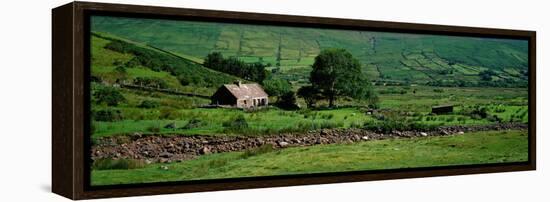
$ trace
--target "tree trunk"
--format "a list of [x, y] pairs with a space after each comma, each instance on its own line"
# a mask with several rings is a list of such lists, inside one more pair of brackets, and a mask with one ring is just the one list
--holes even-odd
[[332, 93], [329, 97], [329, 107], [332, 108], [334, 107], [334, 96]]

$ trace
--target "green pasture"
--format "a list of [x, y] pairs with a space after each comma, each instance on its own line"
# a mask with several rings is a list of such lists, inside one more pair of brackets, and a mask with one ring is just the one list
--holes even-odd
[[[395, 139], [346, 144], [321, 145], [308, 147], [297, 147], [252, 155], [245, 155], [241, 152], [220, 153], [201, 156], [196, 159], [182, 162], [163, 164], [149, 164], [144, 168], [125, 170], [93, 170], [91, 176], [91, 185], [104, 185], [193, 180], [285, 175], [370, 170], [429, 167], [516, 162], [523, 162], [528, 160], [528, 140], [526, 131], [488, 131], [484, 132], [468, 133], [463, 135], [442, 137], [432, 137], [408, 139]], [[164, 170], [161, 166], [166, 166]]]

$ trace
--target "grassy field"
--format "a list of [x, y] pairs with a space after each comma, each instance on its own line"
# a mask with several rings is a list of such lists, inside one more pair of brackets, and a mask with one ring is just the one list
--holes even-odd
[[[92, 185], [101, 185], [192, 180], [281, 175], [313, 173], [336, 172], [360, 170], [370, 170], [459, 165], [512, 162], [526, 161], [528, 146], [526, 131], [496, 131], [489, 132], [468, 133], [464, 135], [443, 137], [431, 137], [412, 139], [400, 139], [373, 141], [351, 144], [322, 145], [307, 147], [298, 147], [251, 155], [243, 155], [243, 152], [235, 152], [205, 155], [193, 160], [178, 163], [162, 164], [150, 164], [144, 168], [128, 170], [92, 170]], [[160, 168], [167, 165], [167, 170]]]
[[[97, 138], [135, 134], [248, 136], [277, 134], [290, 132], [303, 134], [307, 131], [329, 128], [359, 128], [388, 133], [395, 130], [408, 131], [426, 131], [439, 126], [465, 126], [512, 122], [528, 123], [527, 60], [527, 41], [515, 40], [355, 31], [209, 23], [93, 16], [91, 24], [91, 118], [92, 142], [96, 147]], [[280, 150], [250, 151], [209, 154], [188, 161], [165, 164], [132, 165], [136, 170], [92, 168], [92, 184], [100, 185], [295, 174], [477, 164], [526, 161], [528, 148], [526, 131], [487, 131], [457, 136], [383, 140], [356, 143], [297, 147]], [[269, 107], [253, 111], [224, 108], [209, 108], [210, 97], [220, 86], [239, 80], [249, 84], [253, 80], [267, 88], [270, 83], [254, 79], [248, 65], [232, 66], [243, 69], [222, 69], [202, 64], [206, 55], [214, 51], [222, 52], [225, 57], [232, 56], [246, 63], [264, 63], [267, 71], [260, 71], [268, 79], [282, 79], [290, 82], [290, 90], [295, 94], [300, 87], [311, 85], [309, 77], [314, 59], [321, 50], [334, 47], [344, 48], [360, 61], [370, 89], [377, 99], [353, 98], [349, 96], [338, 96], [335, 107], [329, 108], [326, 99], [320, 99], [315, 107], [308, 108], [303, 98], [297, 97], [293, 107], [275, 104], [280, 97], [269, 95]], [[431, 114], [433, 105], [454, 105], [453, 111], [445, 114]], [[106, 166], [112, 160], [110, 156], [103, 159]], [[250, 71], [246, 74], [236, 74], [237, 70]], [[214, 63], [226, 67], [227, 63]]]
[[[250, 127], [250, 133], [262, 134], [284, 131], [296, 131], [306, 127], [318, 128], [322, 125], [344, 128], [361, 126], [366, 122], [378, 122], [374, 114], [368, 115], [359, 107], [354, 107], [315, 111], [305, 110], [287, 111], [273, 107], [269, 109], [256, 112], [249, 112], [233, 109], [216, 109], [192, 108], [204, 104], [208, 104], [210, 100], [180, 96], [176, 96], [159, 93], [145, 93], [127, 89], [122, 91], [127, 101], [116, 107], [111, 107], [103, 105], [94, 105], [94, 110], [111, 109], [120, 110], [125, 120], [112, 122], [94, 121], [95, 131], [93, 138], [106, 136], [130, 134], [135, 132], [148, 133], [179, 134], [196, 134], [215, 135], [224, 134], [223, 123], [240, 115], [244, 116]], [[380, 111], [389, 110], [383, 115], [390, 116], [399, 114], [412, 121], [430, 125], [470, 125], [489, 124], [499, 121], [472, 117], [469, 112], [473, 106], [481, 106], [487, 108], [489, 115], [498, 117], [500, 121], [509, 122], [527, 122], [527, 108], [526, 91], [522, 89], [480, 88], [444, 88], [420, 86], [406, 88], [398, 87], [377, 87], [376, 90], [380, 92], [395, 91], [399, 92], [392, 94], [380, 94]], [[440, 104], [456, 104], [454, 112], [446, 115], [430, 115], [431, 107]], [[150, 100], [160, 103], [162, 107], [150, 109], [144, 109], [137, 107], [143, 100]], [[189, 129], [180, 129], [194, 119], [202, 121], [204, 125]], [[175, 123], [178, 129], [167, 129], [163, 127], [170, 123]], [[341, 104], [355, 104], [349, 101], [340, 100]], [[160, 131], [150, 131], [157, 127]], [[443, 90], [435, 93], [435, 89]], [[402, 89], [407, 92], [401, 94]], [[302, 100], [297, 100], [304, 105]]]
[[104, 17], [95, 16], [92, 20], [92, 30], [112, 34], [178, 54], [193, 61], [199, 61], [212, 51], [218, 51], [227, 56], [236, 56], [247, 62], [260, 62], [274, 66], [279, 63], [283, 71], [275, 75], [297, 82], [309, 75], [299, 70], [306, 68], [313, 63], [313, 58], [324, 48], [336, 47], [345, 48], [363, 63], [365, 72], [369, 72], [373, 79], [420, 83], [431, 81], [459, 81], [478, 82], [478, 72], [489, 69], [497, 73], [494, 79], [503, 82], [517, 81], [526, 82], [528, 78], [521, 72], [527, 69], [527, 42], [518, 40], [492, 39], [406, 34], [376, 32], [282, 27], [177, 21]]
[[[210, 109], [196, 108], [211, 102], [205, 98], [174, 95], [164, 93], [120, 88], [119, 90], [126, 100], [116, 106], [108, 106], [104, 104], [92, 104], [92, 111], [111, 110], [119, 111], [122, 118], [116, 121], [96, 121], [92, 123], [94, 130], [93, 138], [106, 136], [131, 134], [136, 132], [145, 133], [180, 134], [185, 135], [194, 134], [217, 135], [226, 133], [223, 123], [241, 115], [245, 118], [249, 126], [248, 133], [257, 135], [282, 132], [300, 131], [306, 129], [359, 127], [368, 122], [378, 122], [377, 117], [373, 114], [368, 115], [361, 106], [366, 105], [357, 100], [340, 99], [337, 103], [342, 106], [348, 105], [352, 107], [323, 110], [305, 110], [287, 111], [273, 107], [267, 110], [251, 113], [240, 110], [226, 109]], [[489, 115], [496, 116], [502, 121], [527, 122], [527, 91], [523, 88], [511, 88], [439, 87], [410, 85], [406, 86], [386, 86], [378, 85], [373, 87], [380, 97], [379, 108], [385, 113], [378, 116], [395, 116], [404, 117], [408, 120], [428, 125], [456, 125], [489, 124], [500, 120], [493, 120], [472, 117], [468, 114], [472, 107], [480, 106], [487, 108]], [[92, 74], [110, 84], [121, 78], [118, 72], [116, 63], [125, 63], [133, 59], [135, 55], [116, 52], [105, 48], [111, 41], [110, 39], [122, 40], [153, 52], [168, 54], [147, 46], [107, 34], [96, 34], [92, 38]], [[216, 90], [216, 86], [210, 86], [182, 85], [174, 75], [164, 71], [153, 71], [150, 67], [140, 66], [126, 68], [123, 80], [130, 81], [142, 77], [161, 79], [169, 89], [200, 95], [208, 97]], [[432, 105], [452, 104], [456, 106], [453, 114], [435, 116], [430, 114]], [[282, 68], [281, 72], [288, 77], [298, 76], [303, 73], [288, 73], [301, 68]], [[139, 107], [145, 101], [158, 103], [158, 107], [150, 108]], [[191, 128], [182, 128], [193, 120], [202, 122], [199, 126]], [[167, 129], [163, 126], [174, 122], [177, 129]], [[92, 89], [101, 88], [104, 84], [93, 83]], [[306, 106], [302, 98], [297, 99], [299, 105]], [[271, 96], [271, 103], [276, 100]], [[304, 71], [310, 71], [305, 66]], [[321, 105], [326, 104], [321, 101]]]

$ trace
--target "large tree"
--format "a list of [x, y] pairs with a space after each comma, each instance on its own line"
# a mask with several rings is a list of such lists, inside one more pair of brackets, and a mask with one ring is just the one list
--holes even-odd
[[332, 48], [323, 50], [315, 59], [310, 76], [310, 80], [312, 87], [319, 90], [323, 96], [329, 100], [329, 107], [333, 107], [336, 99], [340, 96], [348, 96], [353, 98], [362, 99], [367, 98], [372, 95], [369, 83], [361, 70], [361, 63], [351, 55], [347, 50], [343, 49]]
[[299, 88], [297, 92], [297, 95], [305, 100], [306, 103], [308, 108], [313, 108], [317, 100], [321, 99], [321, 97], [320, 93], [317, 89], [312, 86], [304, 86], [300, 88]]
[[278, 100], [279, 100], [282, 95], [284, 94], [292, 91], [292, 87], [290, 83], [286, 80], [280, 79], [270, 78], [272, 79], [264, 80], [263, 82], [263, 86], [266, 92], [269, 96], [276, 96]]

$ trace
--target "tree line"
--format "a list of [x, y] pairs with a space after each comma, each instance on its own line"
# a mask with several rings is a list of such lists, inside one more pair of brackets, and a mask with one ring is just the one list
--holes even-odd
[[308, 108], [315, 107], [317, 102], [321, 100], [327, 100], [330, 107], [334, 107], [339, 97], [348, 97], [359, 100], [366, 100], [371, 107], [375, 107], [379, 100], [366, 76], [362, 71], [360, 62], [355, 58], [347, 50], [343, 49], [332, 48], [323, 50], [315, 59], [309, 78], [309, 85], [303, 86], [294, 93], [288, 81], [279, 79], [267, 80], [263, 83], [268, 95], [274, 95], [280, 97], [277, 102], [282, 102], [284, 106], [288, 106], [295, 101], [295, 95], [303, 98], [307, 104]]
[[266, 70], [266, 66], [260, 62], [251, 63], [249, 64], [244, 62], [240, 60], [236, 57], [230, 57], [224, 58], [221, 52], [212, 52], [207, 55], [203, 63], [203, 66], [218, 71], [233, 75], [247, 80], [256, 82], [261, 83], [268, 77], [270, 72]]
[[117, 69], [133, 68], [141, 66], [146, 67], [154, 71], [165, 71], [176, 77], [182, 85], [208, 86], [206, 87], [218, 86], [233, 81], [233, 78], [227, 75], [210, 71], [193, 62], [174, 56], [152, 50], [142, 47], [120, 40], [102, 36], [94, 33], [95, 36], [112, 41], [106, 45], [105, 48], [116, 52], [135, 55], [132, 59], [124, 63], [117, 61], [113, 65], [117, 66]]

